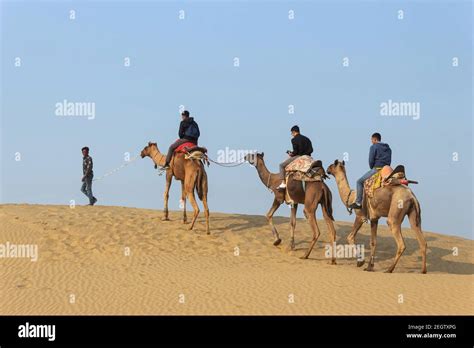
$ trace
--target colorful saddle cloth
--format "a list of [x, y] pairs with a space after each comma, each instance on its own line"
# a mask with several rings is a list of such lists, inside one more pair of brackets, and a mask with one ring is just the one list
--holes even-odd
[[301, 156], [289, 164], [285, 167], [286, 172], [299, 171], [305, 173], [307, 173], [311, 167], [313, 162], [314, 162], [313, 158], [311, 156], [303, 155], [305, 156]]
[[377, 172], [364, 182], [364, 191], [367, 197], [372, 198], [375, 190], [382, 187], [386, 185], [386, 179], [390, 177], [393, 171], [393, 169], [389, 166], [385, 166], [381, 168], [376, 168]]
[[197, 145], [191, 142], [187, 142], [180, 145], [175, 149], [175, 153], [185, 153], [190, 152], [190, 150], [196, 147], [197, 147]]
[[[285, 181], [288, 188], [290, 179], [290, 178], [295, 181], [310, 182], [318, 181], [321, 182], [328, 177], [326, 173], [320, 160], [315, 160], [310, 156], [301, 156], [289, 164], [285, 169], [286, 172]], [[285, 200], [286, 204], [294, 205], [294, 201], [290, 195], [289, 190], [285, 190]]]
[[291, 176], [293, 180], [302, 181], [321, 181], [327, 177], [322, 164], [323, 163], [319, 160], [316, 161], [310, 156], [305, 155], [298, 158], [286, 166], [285, 170], [286, 172], [286, 181]]

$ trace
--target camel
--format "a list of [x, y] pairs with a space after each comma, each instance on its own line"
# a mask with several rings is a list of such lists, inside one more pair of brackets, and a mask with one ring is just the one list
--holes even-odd
[[[291, 208], [290, 226], [291, 234], [290, 246], [291, 250], [295, 250], [295, 244], [294, 235], [296, 224], [296, 216], [298, 204], [304, 204], [304, 213], [313, 232], [313, 237], [309, 247], [302, 259], [307, 259], [310, 254], [320, 235], [320, 233], [315, 215], [318, 205], [321, 204], [324, 219], [330, 232], [331, 246], [333, 246], [336, 239], [336, 231], [333, 224], [332, 207], [332, 195], [327, 185], [321, 181], [306, 182], [304, 189], [302, 182], [290, 179], [286, 188], [289, 192], [295, 203]], [[273, 224], [273, 216], [276, 211], [285, 200], [285, 191], [278, 190], [277, 187], [281, 181], [278, 174], [270, 173], [265, 164], [264, 159], [264, 153], [248, 154], [243, 158], [256, 168], [259, 176], [263, 184], [274, 193], [274, 198], [272, 206], [266, 215], [267, 219], [272, 231], [275, 246], [279, 245], [281, 242], [277, 229]], [[331, 264], [336, 264], [335, 254], [333, 251], [332, 256]]]
[[[427, 245], [421, 227], [421, 210], [419, 202], [409, 187], [401, 184], [394, 186], [386, 186], [376, 189], [372, 198], [364, 197], [363, 209], [356, 209], [356, 217], [353, 225], [352, 230], [347, 239], [349, 244], [355, 244], [355, 236], [365, 220], [370, 220], [371, 228], [371, 240], [370, 244], [371, 250], [370, 260], [366, 271], [373, 271], [375, 255], [378, 222], [381, 217], [386, 217], [389, 228], [392, 233], [397, 244], [397, 252], [392, 264], [386, 271], [386, 273], [392, 273], [405, 249], [405, 245], [401, 231], [401, 225], [405, 216], [408, 216], [411, 227], [415, 232], [418, 241], [422, 256], [422, 272], [424, 275], [427, 271], [426, 264], [426, 253]], [[341, 199], [347, 208], [356, 199], [356, 192], [350, 188], [346, 174], [344, 161], [336, 161], [328, 167], [327, 173], [335, 177]], [[360, 267], [365, 262], [358, 262], [357, 266]]]
[[[186, 205], [186, 196], [189, 200], [194, 210], [193, 218], [189, 230], [192, 230], [200, 211], [194, 195], [194, 190], [196, 189], [199, 199], [202, 200], [206, 222], [206, 232], [210, 235], [209, 222], [209, 212], [207, 200], [208, 184], [207, 175], [203, 164], [200, 160], [192, 159], [185, 159], [185, 153], [175, 153], [170, 164], [170, 168], [166, 170], [166, 184], [164, 196], [164, 214], [163, 221], [169, 221], [168, 212], [168, 206], [169, 192], [173, 176], [181, 182], [181, 198], [184, 206], [183, 211], [183, 223], [187, 224]], [[147, 146], [141, 151], [141, 158], [150, 157], [153, 161], [156, 167], [165, 165], [166, 154], [162, 154], [158, 148], [156, 143], [149, 142]]]

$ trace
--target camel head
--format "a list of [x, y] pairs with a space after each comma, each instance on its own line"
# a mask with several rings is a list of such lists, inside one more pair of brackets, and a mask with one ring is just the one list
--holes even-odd
[[250, 163], [251, 165], [256, 166], [258, 162], [259, 158], [261, 160], [263, 160], [264, 154], [263, 152], [260, 153], [258, 152], [254, 153], [247, 153], [249, 154], [245, 155], [244, 160]]
[[330, 165], [327, 169], [327, 173], [331, 175], [336, 176], [336, 174], [341, 173], [345, 174], [345, 161], [342, 161], [342, 162], [336, 159], [333, 164]]
[[141, 152], [141, 158], [147, 157], [145, 156], [151, 157], [151, 151], [153, 148], [157, 149], [157, 145], [156, 143], [148, 142], [148, 145], [144, 147], [144, 148]]

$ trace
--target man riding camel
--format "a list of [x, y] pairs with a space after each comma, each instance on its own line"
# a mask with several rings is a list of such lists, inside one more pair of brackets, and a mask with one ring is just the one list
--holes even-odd
[[372, 144], [369, 151], [369, 164], [370, 170], [357, 180], [356, 201], [348, 207], [351, 209], [361, 209], [364, 189], [364, 182], [377, 172], [377, 171], [385, 166], [390, 166], [391, 162], [391, 156], [392, 152], [388, 144], [381, 142], [381, 137], [380, 133], [374, 133], [371, 137]]
[[285, 175], [285, 167], [295, 160], [304, 155], [311, 156], [313, 149], [312, 144], [310, 139], [300, 133], [300, 128], [296, 125], [291, 128], [291, 130], [293, 151], [287, 151], [287, 153], [290, 157], [284, 161], [279, 165], [279, 169], [280, 179], [282, 180], [281, 184], [276, 189], [282, 190], [286, 190]]
[[200, 133], [198, 125], [192, 116], [191, 118], [189, 111], [186, 110], [181, 113], [182, 120], [180, 124], [178, 135], [179, 135], [179, 139], [174, 142], [169, 148], [166, 158], [166, 162], [163, 169], [168, 169], [174, 152], [179, 146], [187, 142], [190, 142], [196, 145], [198, 144], [198, 140]]

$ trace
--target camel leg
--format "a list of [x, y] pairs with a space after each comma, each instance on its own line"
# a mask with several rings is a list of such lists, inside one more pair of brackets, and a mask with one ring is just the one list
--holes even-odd
[[374, 264], [376, 245], [377, 230], [378, 224], [378, 219], [370, 221], [371, 225], [371, 242], [370, 240], [371, 253], [368, 267], [364, 269], [366, 270], [364, 271], [373, 271], [374, 269]]
[[207, 200], [207, 194], [204, 194], [202, 199], [204, 210], [205, 217], [206, 223], [206, 232], [209, 236], [210, 233], [209, 220], [209, 212]]
[[316, 220], [315, 213], [316, 209], [313, 208], [311, 212], [305, 207], [306, 212], [306, 216], [310, 217], [309, 218], [309, 223], [311, 228], [313, 232], [313, 238], [311, 242], [310, 246], [305, 254], [302, 258], [302, 259], [306, 259], [308, 258], [310, 254], [320, 235], [320, 233]]
[[393, 221], [389, 218], [387, 222], [394, 237], [396, 241], [397, 245], [397, 253], [394, 259], [393, 264], [384, 272], [387, 273], [392, 273], [401, 256], [406, 248], [405, 245], [401, 231], [401, 222], [395, 222]]
[[[348, 235], [347, 240], [350, 245], [354, 245], [355, 243], [355, 238], [358, 232], [363, 224], [364, 221], [362, 216], [358, 215], [357, 214], [352, 228], [352, 232]], [[365, 262], [364, 260], [358, 260], [357, 263], [357, 267], [361, 267]], [[359, 254], [358, 257], [359, 259]]]
[[188, 197], [189, 200], [193, 208], [193, 216], [191, 224], [189, 228], [189, 230], [192, 230], [193, 228], [200, 211], [199, 207], [196, 201], [194, 194], [194, 190], [191, 190], [191, 191], [187, 193]]
[[416, 233], [416, 237], [418, 241], [422, 257], [422, 272], [423, 274], [427, 273], [426, 258], [427, 244], [422, 231], [421, 228], [417, 222], [417, 214], [415, 210], [413, 210], [409, 215], [409, 219], [411, 227], [415, 232]]
[[187, 224], [187, 220], [186, 205], [186, 195], [184, 181], [181, 181], [181, 198], [183, 206], [183, 224]]
[[166, 183], [164, 195], [164, 215], [162, 219], [162, 221], [169, 221], [168, 212], [168, 208], [169, 192], [172, 181], [172, 174], [170, 170], [167, 170], [166, 175]]
[[303, 213], [306, 219], [308, 219], [308, 218], [307, 214], [305, 210], [303, 210]]
[[193, 216], [191, 224], [188, 230], [192, 230], [199, 214], [200, 210], [195, 198], [195, 192], [194, 194], [195, 186], [196, 174], [194, 173], [195, 174], [186, 175], [184, 185], [187, 197], [192, 206], [193, 210]]
[[331, 244], [331, 248], [333, 248], [331, 264], [336, 266], [336, 251], [334, 247], [336, 242], [336, 232], [333, 221], [328, 214], [325, 207], [323, 205], [322, 207], [323, 217], [327, 225], [328, 230]]
[[204, 209], [206, 224], [206, 232], [209, 236], [210, 232], [210, 224], [209, 211], [207, 199], [208, 189], [208, 182], [207, 175], [203, 166], [203, 177], [202, 184], [203, 198], [202, 200]]
[[296, 217], [298, 204], [293, 204], [292, 208], [291, 206], [290, 226], [291, 235], [290, 246], [291, 250], [294, 250], [295, 248], [295, 242], [294, 235], [296, 223]]
[[275, 198], [270, 209], [266, 214], [267, 220], [272, 230], [272, 233], [275, 240], [273, 244], [275, 246], [279, 245], [281, 242], [278, 232], [276, 228], [273, 224], [273, 216], [276, 210], [280, 207], [281, 203], [279, 203]]

